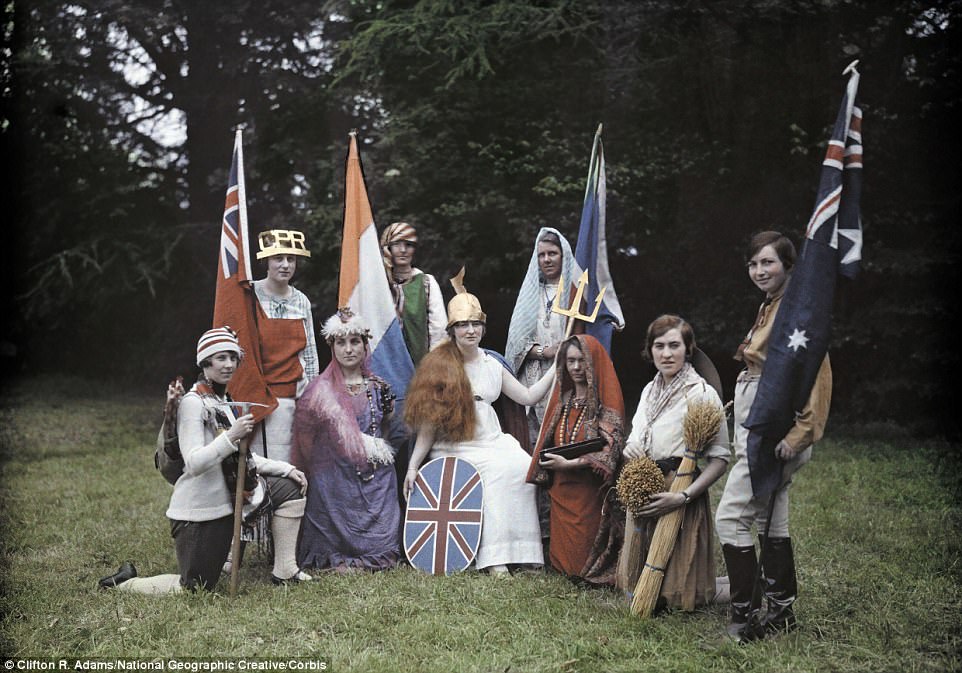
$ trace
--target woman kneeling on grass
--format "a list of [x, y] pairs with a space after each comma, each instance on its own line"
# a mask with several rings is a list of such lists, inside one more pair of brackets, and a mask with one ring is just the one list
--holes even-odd
[[[603, 346], [592, 336], [575, 334], [560, 344], [556, 366], [556, 376], [560, 383], [552, 392], [544, 414], [545, 431], [535, 451], [528, 473], [528, 482], [547, 485], [550, 502], [550, 531], [549, 560], [552, 567], [568, 576], [595, 586], [614, 584], [616, 565], [624, 534], [624, 515], [617, 506], [613, 485], [620, 468], [624, 443], [624, 404], [621, 388], [614, 367]], [[596, 450], [577, 457], [566, 458], [551, 452], [552, 448], [592, 439], [602, 440]]]
[[[196, 361], [202, 372], [198, 380], [180, 403], [177, 428], [185, 470], [176, 482], [166, 514], [171, 522], [179, 573], [139, 578], [133, 563], [125, 562], [116, 573], [100, 580], [99, 587], [142, 593], [166, 593], [199, 588], [213, 590], [230, 549], [233, 530], [233, 504], [238, 462], [237, 456], [241, 443], [251, 432], [255, 421], [250, 413], [237, 417], [226, 389], [243, 355], [235, 333], [227, 326], [206, 331], [198, 341]], [[288, 463], [269, 459], [249, 453], [245, 485], [256, 486], [258, 472], [264, 476], [273, 512], [272, 525], [275, 553], [272, 581], [277, 585], [311, 578], [300, 572], [295, 561], [295, 547], [304, 507], [307, 482], [303, 473]]]

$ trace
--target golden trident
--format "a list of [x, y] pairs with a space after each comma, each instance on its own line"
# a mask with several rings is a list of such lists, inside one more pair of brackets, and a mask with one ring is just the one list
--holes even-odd
[[[596, 299], [593, 312], [589, 315], [581, 314], [580, 307], [589, 280], [588, 273], [586, 269], [580, 277], [571, 304], [568, 308], [561, 308], [560, 301], [564, 285], [564, 275], [560, 276], [551, 311], [568, 317], [563, 343], [570, 337], [576, 320], [593, 323], [596, 319], [607, 287], [602, 287]], [[541, 423], [535, 447], [532, 447], [532, 451], [541, 444], [544, 438], [546, 416]], [[550, 400], [554, 390], [560, 383], [556, 378], [546, 398]], [[560, 355], [560, 343], [558, 352], [556, 351], [552, 368], [556, 369], [558, 359]]]
[[566, 309], [561, 307], [560, 302], [563, 289], [564, 279], [563, 273], [561, 274], [551, 311], [568, 317], [565, 339], [569, 337], [574, 323], [577, 319], [592, 323], [596, 320], [607, 287], [602, 287], [596, 299], [593, 312], [589, 315], [580, 313], [580, 307], [584, 292], [589, 282], [588, 271], [584, 270], [580, 278], [570, 307]]

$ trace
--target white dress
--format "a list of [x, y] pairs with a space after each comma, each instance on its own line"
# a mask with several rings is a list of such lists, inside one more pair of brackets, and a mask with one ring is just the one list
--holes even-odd
[[478, 359], [464, 366], [474, 393], [477, 422], [474, 438], [457, 443], [437, 442], [432, 450], [429, 458], [452, 456], [465, 459], [475, 466], [481, 477], [484, 488], [483, 519], [482, 530], [476, 565], [479, 569], [502, 564], [543, 564], [543, 555], [536, 501], [536, 487], [525, 481], [531, 458], [521, 447], [515, 438], [502, 432], [498, 418], [492, 404], [500, 395], [502, 382], [502, 364], [484, 353]]

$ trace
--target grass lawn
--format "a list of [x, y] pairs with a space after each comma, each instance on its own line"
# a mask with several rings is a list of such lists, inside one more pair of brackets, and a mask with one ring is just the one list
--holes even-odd
[[286, 588], [272, 587], [268, 559], [249, 553], [238, 597], [229, 599], [223, 582], [215, 593], [156, 597], [98, 591], [96, 581], [130, 558], [144, 575], [177, 571], [165, 510], [171, 489], [152, 466], [152, 447], [161, 416], [162, 390], [151, 398], [115, 390], [90, 390], [80, 381], [41, 379], [8, 386], [0, 401], [0, 548], [2, 592], [2, 655], [14, 657], [308, 657], [326, 660], [330, 671], [559, 671], [819, 671], [957, 671], [962, 668], [961, 511], [954, 497], [959, 476], [941, 477], [937, 457], [957, 447], [902, 435], [832, 430], [797, 478], [792, 497], [792, 524], [801, 592], [796, 611], [803, 627], [789, 635], [743, 647], [722, 640], [727, 613], [724, 606], [641, 621], [631, 617], [620, 596], [610, 591], [584, 590], [553, 574], [530, 574], [504, 579], [471, 572], [448, 578], [431, 578], [408, 568], [366, 576], [319, 576], [314, 582]]

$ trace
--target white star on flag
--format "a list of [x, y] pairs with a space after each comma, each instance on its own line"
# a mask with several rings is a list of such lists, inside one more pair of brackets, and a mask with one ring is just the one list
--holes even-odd
[[852, 246], [840, 263], [847, 264], [861, 260], [862, 242], [862, 229], [838, 229], [837, 233], [852, 242]]
[[791, 336], [790, 334], [788, 347], [793, 349], [796, 353], [799, 347], [806, 348], [809, 339], [805, 334], [804, 330], [800, 331], [796, 328]]

